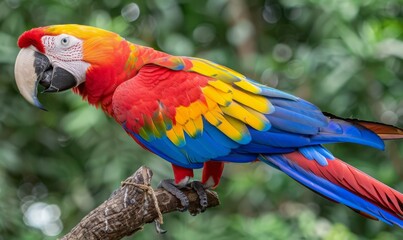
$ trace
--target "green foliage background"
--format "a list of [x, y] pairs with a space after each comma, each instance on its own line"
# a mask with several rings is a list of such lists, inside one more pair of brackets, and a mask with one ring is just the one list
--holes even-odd
[[[88, 212], [106, 199], [122, 180], [144, 164], [153, 169], [155, 185], [160, 179], [172, 177], [169, 164], [137, 146], [117, 124], [70, 92], [63, 94], [40, 96], [41, 101], [50, 110], [46, 113], [31, 106], [19, 95], [14, 82], [13, 67], [18, 50], [16, 43], [18, 36], [24, 31], [37, 26], [66, 23], [78, 23], [96, 26], [116, 32], [133, 42], [154, 47], [173, 54], [203, 57], [245, 73], [249, 77], [307, 99], [321, 107], [325, 111], [346, 117], [353, 117], [403, 126], [403, 21], [403, 1], [354, 0], [216, 0], [202, 1], [180, 0], [117, 1], [67, 0], [2, 0], [0, 6], [0, 239], [53, 239], [68, 231]], [[314, 194], [279, 172], [261, 163], [238, 165], [227, 165], [221, 185], [217, 190], [223, 204], [196, 217], [183, 213], [165, 215], [165, 227], [169, 232], [162, 236], [156, 234], [152, 225], [147, 225], [143, 231], [135, 235], [139, 239], [345, 239], [403, 239], [403, 230], [363, 218], [346, 207], [332, 203]], [[328, 146], [336, 155], [401, 192], [403, 188], [403, 142], [389, 142], [385, 152], [349, 144]], [[29, 215], [30, 206], [42, 204], [34, 214]]]

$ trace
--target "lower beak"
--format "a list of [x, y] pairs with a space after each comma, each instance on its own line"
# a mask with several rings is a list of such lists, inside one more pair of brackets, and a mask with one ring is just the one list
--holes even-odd
[[17, 86], [22, 96], [29, 102], [39, 108], [45, 110], [43, 106], [39, 101], [37, 97], [37, 92], [38, 84], [42, 85], [45, 89], [44, 92], [57, 92], [69, 89], [76, 86], [77, 82], [74, 76], [69, 72], [61, 68], [57, 67], [54, 68], [47, 57], [31, 48], [22, 48], [16, 59], [15, 70], [15, 77]]

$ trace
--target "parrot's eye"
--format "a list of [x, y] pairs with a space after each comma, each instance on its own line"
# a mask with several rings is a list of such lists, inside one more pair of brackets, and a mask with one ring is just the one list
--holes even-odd
[[61, 39], [61, 43], [63, 46], [67, 46], [69, 43], [70, 42], [68, 37], [65, 37]]

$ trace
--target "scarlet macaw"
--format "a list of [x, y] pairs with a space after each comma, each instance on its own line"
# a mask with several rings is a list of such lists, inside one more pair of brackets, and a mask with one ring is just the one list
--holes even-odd
[[172, 164], [175, 179], [162, 181], [161, 186], [176, 195], [185, 207], [189, 201], [178, 189], [188, 184], [193, 175], [193, 169], [203, 168], [202, 180], [192, 182], [192, 186], [199, 190], [202, 207], [207, 205], [204, 189], [218, 186], [225, 162], [243, 163], [261, 161], [283, 172], [312, 190], [334, 201], [344, 204], [365, 216], [403, 227], [403, 195], [333, 156], [322, 144], [344, 142], [362, 144], [381, 149], [385, 148], [383, 140], [403, 138], [403, 130], [393, 126], [353, 119], [343, 119], [324, 113], [311, 103], [292, 95], [258, 83], [233, 70], [204, 59], [175, 56], [129, 42], [115, 33], [88, 26], [74, 25], [56, 25], [31, 29], [20, 36], [17, 44], [21, 49], [16, 61], [15, 74], [17, 85], [23, 97], [38, 108], [43, 108], [37, 97], [37, 84], [44, 86], [46, 92], [58, 92], [71, 88], [92, 105], [100, 106], [105, 113], [114, 118], [133, 139], [144, 148], [158, 155]]

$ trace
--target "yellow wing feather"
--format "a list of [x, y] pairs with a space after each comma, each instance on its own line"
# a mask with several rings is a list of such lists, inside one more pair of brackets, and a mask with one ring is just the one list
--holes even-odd
[[185, 125], [183, 126], [186, 132], [189, 136], [194, 138], [197, 135], [198, 129], [197, 129], [193, 119], [189, 119], [191, 120], [187, 121]]
[[237, 119], [249, 125], [257, 130], [263, 131], [264, 130], [268, 130], [269, 127], [270, 129], [270, 123], [264, 116], [264, 115], [252, 109], [250, 109], [235, 102], [232, 102], [229, 106], [221, 108], [224, 113]]
[[269, 100], [266, 98], [262, 96], [257, 95], [253, 95], [244, 91], [239, 90], [234, 88], [233, 91], [233, 96], [234, 100], [243, 104], [262, 113], [269, 113], [271, 112], [273, 108]]
[[194, 122], [196, 129], [198, 129], [198, 133], [202, 131], [200, 130], [203, 130], [203, 120], [202, 116], [198, 116], [200, 117], [195, 118], [193, 122]]
[[[244, 144], [250, 141], [250, 135], [248, 130], [245, 124], [242, 122], [230, 116], [227, 116], [221, 115], [221, 120], [220, 124], [216, 126], [217, 128], [227, 136], [233, 140], [240, 143], [244, 143]], [[216, 117], [218, 117], [217, 114]]]
[[240, 80], [241, 79], [245, 79], [245, 76], [230, 69], [212, 62], [203, 59], [193, 58], [189, 58], [192, 63], [192, 67], [188, 70], [193, 71], [199, 73], [203, 75], [208, 76], [214, 79], [218, 79], [225, 82], [230, 83], [232, 83]]
[[188, 107], [185, 107], [181, 106], [177, 108], [176, 109], [176, 113], [175, 117], [176, 123], [181, 125], [185, 125], [186, 123], [189, 119], [189, 114]]
[[212, 86], [217, 89], [220, 90], [225, 93], [229, 93], [232, 92], [232, 87], [228, 84], [222, 81], [218, 80], [213, 80], [208, 82], [209, 85]]
[[207, 86], [202, 89], [202, 90], [206, 97], [210, 98], [211, 99], [215, 102], [216, 102], [222, 106], [228, 106], [232, 101], [232, 94], [230, 93], [226, 93], [216, 89], [214, 87], [210, 86]]
[[249, 92], [257, 94], [261, 92], [261, 90], [258, 86], [254, 85], [253, 84], [249, 82], [244, 79], [243, 79], [239, 81], [234, 83], [234, 84], [243, 89]]
[[184, 131], [182, 125], [178, 124], [175, 124], [171, 129], [167, 131], [167, 137], [177, 146], [183, 146], [186, 142], [185, 143], [185, 138]]

